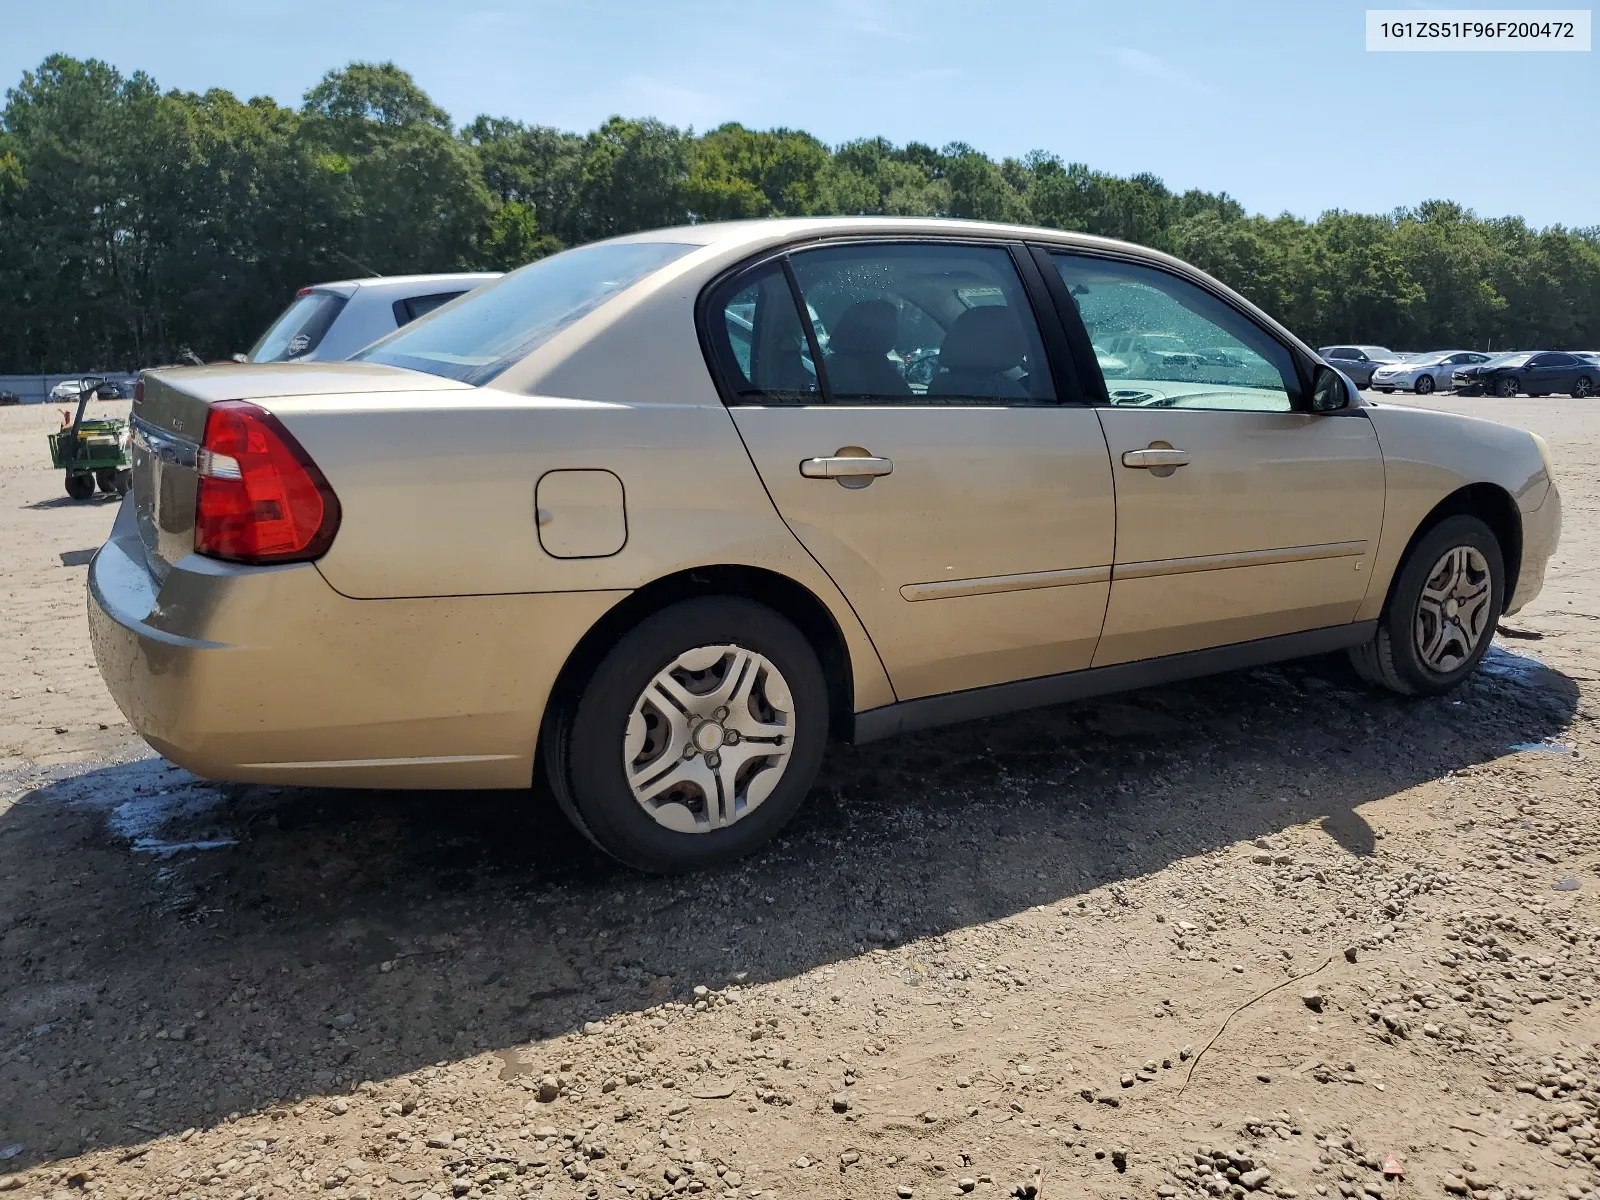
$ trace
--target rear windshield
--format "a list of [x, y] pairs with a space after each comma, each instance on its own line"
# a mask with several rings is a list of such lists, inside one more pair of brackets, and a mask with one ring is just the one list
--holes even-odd
[[688, 244], [657, 242], [594, 243], [539, 260], [477, 290], [454, 304], [420, 318], [355, 355], [355, 359], [412, 369], [475, 384], [485, 383], [567, 327], [628, 287], [695, 248]]
[[300, 295], [270, 327], [247, 355], [247, 362], [258, 363], [290, 361], [306, 356], [317, 348], [346, 302], [346, 298], [336, 293], [312, 290]]

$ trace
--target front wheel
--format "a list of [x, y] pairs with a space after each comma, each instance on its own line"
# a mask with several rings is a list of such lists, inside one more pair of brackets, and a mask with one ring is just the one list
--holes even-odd
[[1518, 384], [1516, 380], [1509, 378], [1502, 378], [1495, 386], [1495, 394], [1502, 398], [1512, 398], [1518, 393]]
[[1396, 389], [1388, 387], [1384, 387], [1376, 389], [1385, 395], [1393, 394]]
[[1504, 565], [1499, 543], [1487, 525], [1476, 517], [1463, 515], [1446, 518], [1419, 541], [1399, 571], [1373, 640], [1349, 652], [1357, 673], [1370, 682], [1404, 695], [1437, 695], [1455, 688], [1473, 671], [1489, 647], [1504, 601]]
[[1573, 398], [1586, 398], [1592, 395], [1594, 391], [1594, 382], [1587, 376], [1579, 376], [1574, 382], [1571, 394]]
[[746, 855], [773, 838], [799, 808], [818, 771], [829, 729], [828, 690], [815, 652], [796, 627], [765, 605], [737, 597], [710, 597], [679, 602], [649, 617], [620, 639], [599, 664], [570, 712], [555, 714], [546, 728], [544, 761], [553, 789], [570, 819], [601, 849], [630, 866], [654, 873], [678, 873], [717, 865]]
[[1432, 376], [1427, 374], [1421, 374], [1416, 381], [1414, 387], [1415, 394], [1420, 395], [1427, 395], [1432, 393], [1435, 389], [1435, 382]]
[[93, 475], [87, 472], [68, 472], [65, 481], [65, 489], [69, 497], [75, 500], [84, 500], [93, 496], [95, 488], [95, 480]]

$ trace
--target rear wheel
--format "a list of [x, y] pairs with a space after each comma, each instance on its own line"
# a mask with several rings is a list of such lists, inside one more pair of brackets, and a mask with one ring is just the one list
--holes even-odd
[[748, 854], [775, 836], [799, 807], [817, 774], [829, 727], [827, 687], [816, 655], [800, 631], [766, 606], [738, 597], [710, 597], [681, 602], [652, 615], [624, 636], [599, 664], [573, 707], [552, 717], [544, 738], [544, 759], [551, 784], [567, 815], [599, 848], [628, 865], [656, 873], [677, 873], [716, 865]]
[[1511, 378], [1503, 378], [1495, 384], [1495, 395], [1504, 398], [1512, 398], [1518, 393], [1518, 382]]
[[1420, 395], [1427, 395], [1432, 393], [1435, 389], [1435, 381], [1431, 375], [1424, 373], [1419, 375], [1415, 383], [1414, 388], [1415, 394]]
[[1504, 600], [1504, 563], [1499, 544], [1487, 525], [1476, 517], [1463, 515], [1447, 518], [1420, 540], [1399, 572], [1372, 641], [1349, 652], [1354, 668], [1368, 681], [1405, 695], [1436, 695], [1454, 688], [1475, 669], [1491, 642]]
[[65, 481], [65, 489], [69, 497], [75, 500], [82, 500], [90, 498], [94, 494], [95, 486], [95, 479], [92, 474], [85, 472], [68, 472]]
[[94, 472], [94, 481], [101, 493], [110, 494], [116, 490], [116, 482], [118, 471], [114, 468], [102, 468]]
[[1579, 376], [1574, 382], [1571, 394], [1574, 398], [1586, 398], [1592, 395], [1594, 391], [1594, 382], [1587, 376]]

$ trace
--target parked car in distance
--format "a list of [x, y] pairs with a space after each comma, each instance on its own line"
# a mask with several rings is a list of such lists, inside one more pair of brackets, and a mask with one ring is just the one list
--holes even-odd
[[[911, 730], [1315, 653], [1346, 649], [1365, 679], [1403, 695], [1439, 695], [1468, 678], [1489, 646], [1498, 619], [1538, 594], [1559, 532], [1560, 501], [1543, 441], [1520, 429], [1416, 408], [1369, 405], [1299, 338], [1220, 282], [1158, 251], [1081, 234], [968, 221], [862, 217], [756, 220], [637, 233], [568, 250], [524, 267], [337, 363], [160, 369], [146, 373], [135, 406], [134, 493], [89, 569], [91, 639], [104, 682], [136, 730], [172, 761], [215, 779], [333, 786], [527, 788], [540, 773], [575, 826], [617, 859], [653, 872], [694, 869], [753, 851], [785, 825], [809, 793], [829, 740], [871, 741]], [[1172, 335], [1218, 359], [1203, 380], [1148, 353], [1140, 377], [1108, 379], [1089, 349], [1128, 334]]]
[[1382, 346], [1370, 345], [1340, 345], [1321, 348], [1319, 352], [1325, 362], [1344, 373], [1360, 388], [1370, 387], [1373, 374], [1382, 364], [1402, 362], [1402, 356]]
[[77, 403], [84, 388], [92, 383], [94, 390], [94, 398], [102, 400], [118, 398], [118, 390], [115, 382], [104, 380], [97, 380], [92, 377], [88, 379], [69, 379], [60, 381], [51, 388], [47, 399], [47, 403]]
[[22, 404], [22, 397], [17, 393], [5, 390], [0, 390], [0, 406], [16, 406]]
[[495, 272], [375, 277], [318, 284], [300, 289], [295, 298], [243, 358], [246, 363], [333, 361], [343, 359], [382, 337], [500, 275]]
[[1491, 394], [1505, 399], [1521, 394], [1536, 396], [1558, 393], [1583, 398], [1594, 394], [1596, 384], [1600, 379], [1600, 366], [1579, 355], [1558, 351], [1535, 351], [1507, 355], [1477, 366], [1458, 369], [1451, 378], [1456, 391], [1464, 394]]
[[1411, 356], [1401, 361], [1380, 365], [1371, 376], [1370, 387], [1387, 394], [1403, 388], [1423, 396], [1440, 389], [1448, 390], [1452, 385], [1452, 377], [1456, 367], [1487, 362], [1491, 356], [1485, 353], [1466, 351], [1442, 351]]

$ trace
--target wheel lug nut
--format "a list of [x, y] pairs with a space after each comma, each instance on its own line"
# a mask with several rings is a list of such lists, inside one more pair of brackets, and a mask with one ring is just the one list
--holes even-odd
[[719, 722], [727, 719], [730, 710], [725, 707], [718, 707], [713, 714], [713, 718]]
[[720, 755], [714, 752], [707, 754], [707, 765], [712, 768], [716, 768], [720, 766]]
[[724, 744], [730, 746], [737, 745], [740, 740], [740, 734], [735, 730], [729, 730], [725, 732]]

